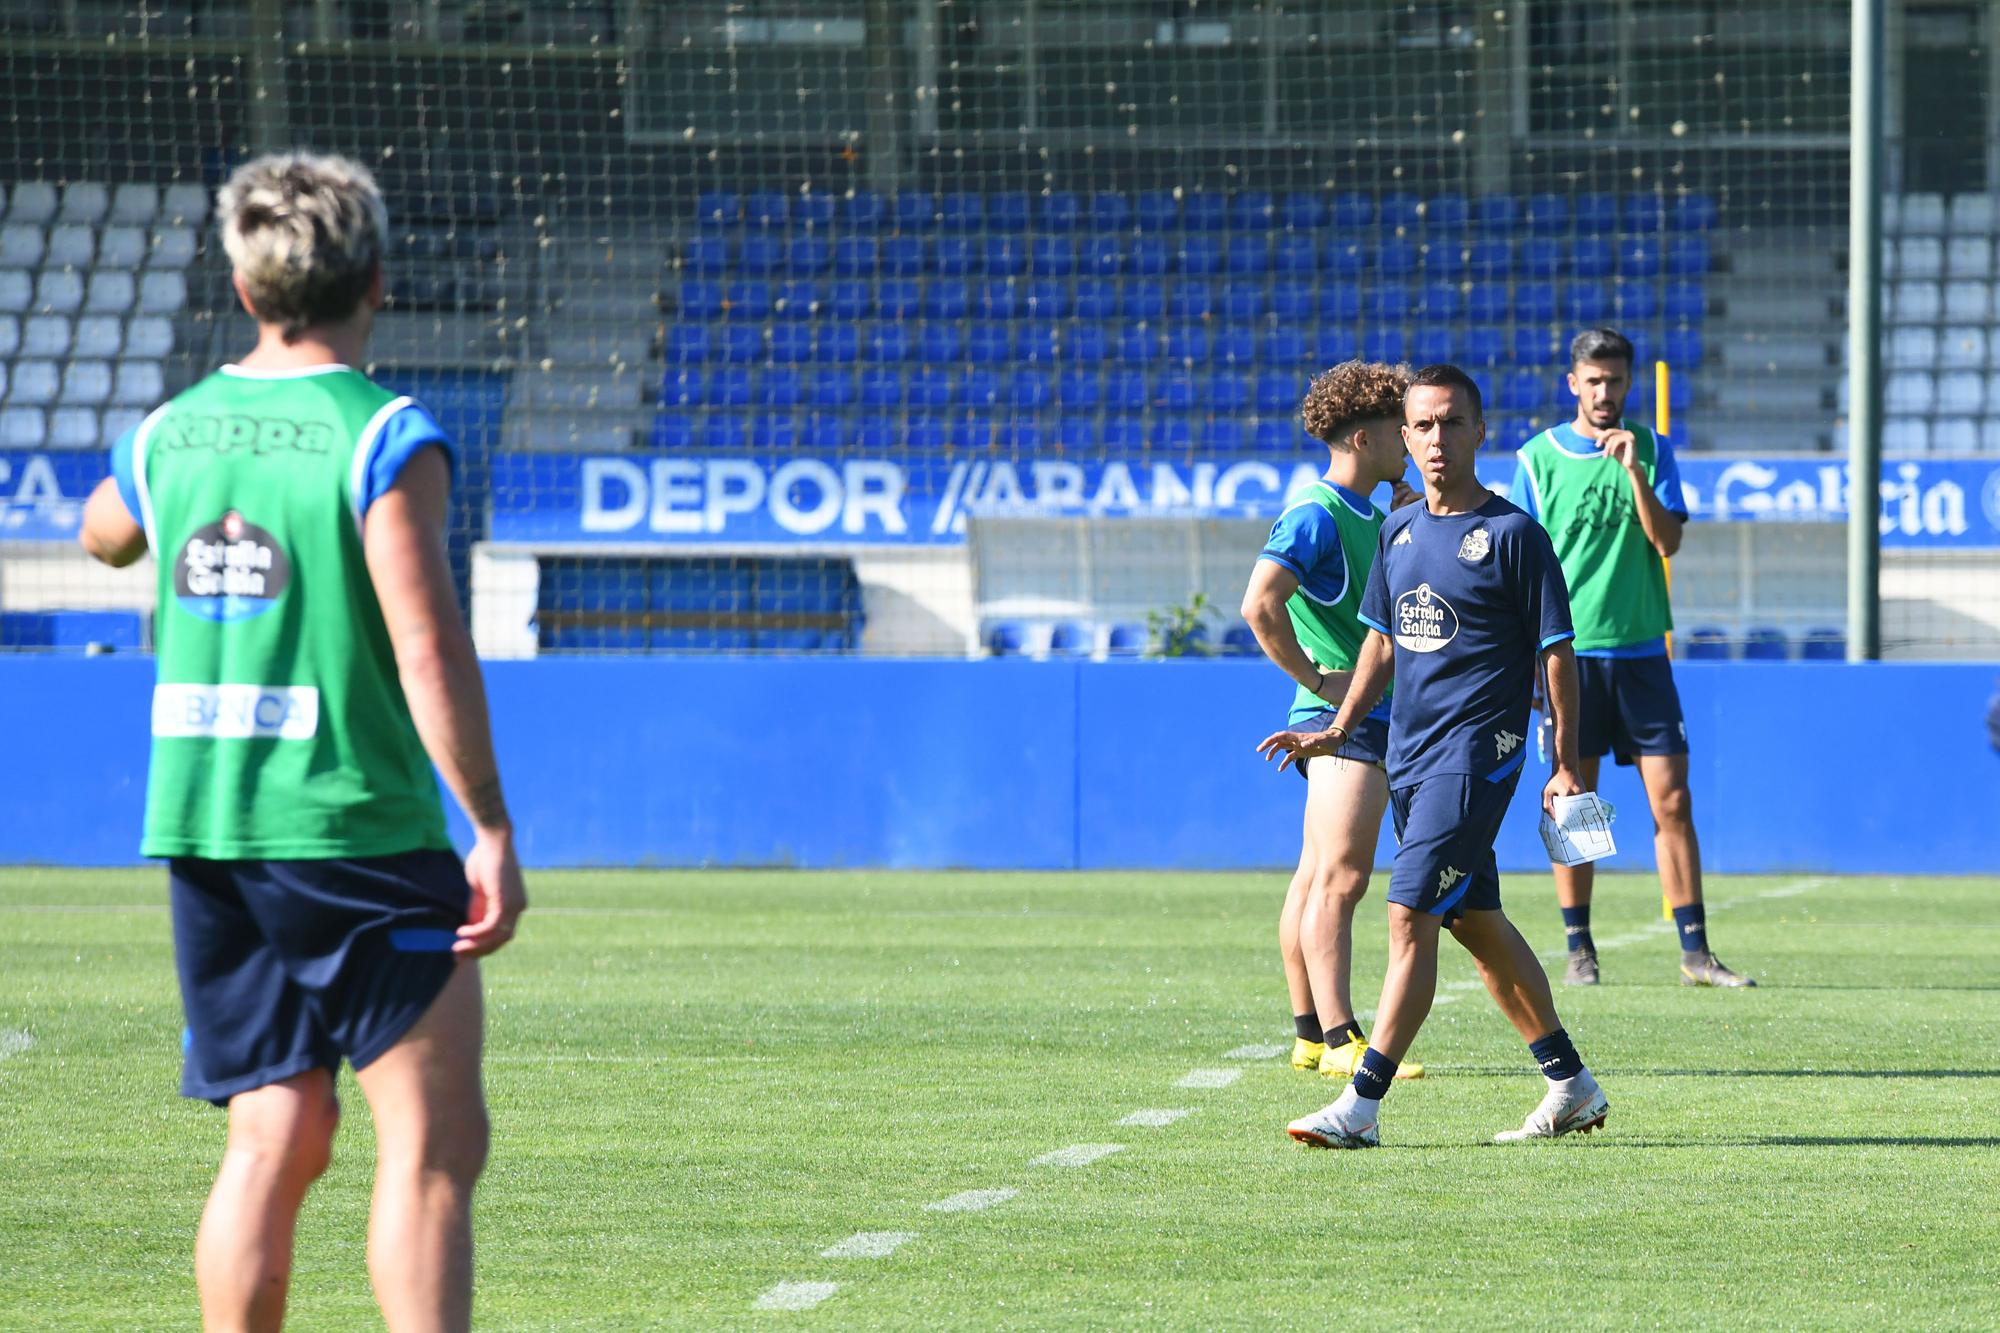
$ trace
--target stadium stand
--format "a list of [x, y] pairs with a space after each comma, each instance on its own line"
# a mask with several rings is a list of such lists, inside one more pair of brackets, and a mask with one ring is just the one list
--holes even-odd
[[[1887, 211], [1885, 320], [1889, 327], [1885, 356], [1885, 450], [1893, 453], [1949, 455], [2000, 454], [2000, 339], [1995, 338], [1997, 276], [1994, 247], [2000, 235], [2000, 218], [1989, 195], [1914, 193], [1891, 200]], [[1848, 381], [1844, 373], [1839, 382], [1840, 408], [1845, 411]]]

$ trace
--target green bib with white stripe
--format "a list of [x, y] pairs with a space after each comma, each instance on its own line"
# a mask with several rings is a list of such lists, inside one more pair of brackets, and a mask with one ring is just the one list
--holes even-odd
[[262, 374], [233, 367], [209, 376], [150, 415], [135, 436], [131, 466], [158, 572], [157, 661], [143, 854], [221, 859], [318, 859], [369, 856], [449, 847], [435, 776], [415, 730], [363, 555], [359, 498], [373, 449], [390, 416], [408, 404], [345, 366]]
[[[1319, 505], [1332, 516], [1340, 540], [1346, 581], [1339, 596], [1331, 602], [1320, 602], [1308, 594], [1302, 582], [1285, 604], [1298, 641], [1319, 669], [1326, 671], [1352, 671], [1369, 628], [1358, 619], [1363, 597], [1376, 555], [1380, 530], [1386, 516], [1371, 505], [1368, 516], [1357, 513], [1324, 481], [1315, 482], [1298, 503]], [[1300, 685], [1296, 690], [1291, 715], [1326, 709], [1328, 705], [1310, 690]]]
[[[1545, 430], [1518, 451], [1533, 487], [1539, 520], [1549, 533], [1569, 590], [1577, 651], [1613, 648], [1655, 640], [1670, 632], [1673, 625], [1663, 561], [1645, 535], [1625, 468], [1601, 454], [1579, 456], [1563, 450]], [[1632, 431], [1647, 486], [1656, 484], [1658, 446], [1653, 431], [1624, 421], [1620, 427]]]

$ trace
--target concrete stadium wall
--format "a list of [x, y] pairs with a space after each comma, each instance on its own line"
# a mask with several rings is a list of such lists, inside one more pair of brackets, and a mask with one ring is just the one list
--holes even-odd
[[[503, 768], [527, 863], [542, 866], [855, 866], [1025, 868], [1278, 868], [1296, 858], [1303, 784], [1260, 765], [1252, 746], [1280, 720], [1288, 691], [1257, 661], [1096, 662], [592, 658], [487, 664]], [[1689, 663], [1678, 666], [1694, 759], [1693, 789], [1706, 866], [1718, 872], [1993, 873], [2000, 869], [2000, 758], [1988, 745], [1983, 717], [1997, 674], [1992, 665]], [[152, 661], [142, 657], [64, 658], [0, 657], [0, 863], [127, 864], [135, 861], [143, 798]], [[1651, 867], [1650, 823], [1633, 773], [1610, 771], [1602, 790], [1619, 807], [1617, 868]], [[1522, 786], [1499, 845], [1503, 869], [1542, 870], [1534, 786]]]

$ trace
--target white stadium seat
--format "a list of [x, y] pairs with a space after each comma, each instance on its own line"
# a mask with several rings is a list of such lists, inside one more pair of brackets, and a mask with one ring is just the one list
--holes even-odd
[[167, 186], [163, 196], [159, 215], [165, 222], [178, 225], [199, 226], [208, 215], [209, 192], [199, 184], [184, 182]]
[[47, 437], [46, 419], [40, 407], [10, 407], [0, 409], [0, 445], [19, 448], [34, 448], [43, 446]]
[[9, 202], [8, 221], [45, 225], [55, 217], [57, 206], [57, 194], [54, 186], [45, 182], [30, 182], [14, 186]]
[[143, 225], [150, 223], [159, 212], [159, 189], [151, 184], [127, 183], [118, 186], [113, 195], [108, 219], [111, 224]]
[[70, 362], [65, 369], [58, 401], [68, 405], [100, 405], [108, 399], [112, 390], [112, 367], [110, 362], [99, 360], [79, 360]]
[[1940, 287], [1936, 282], [1909, 280], [1895, 282], [1890, 289], [1889, 322], [1904, 324], [1937, 322], [1941, 309]]
[[1984, 394], [1986, 402], [1990, 405], [1988, 410], [2000, 417], [2000, 372], [1989, 372], [1986, 377]]
[[1945, 285], [1942, 318], [1950, 323], [1985, 323], [1990, 319], [1992, 311], [1992, 284], [1982, 281], [1953, 281]]
[[38, 315], [29, 317], [22, 331], [20, 355], [30, 358], [59, 359], [69, 355], [73, 344], [73, 329], [70, 317], [62, 315]]
[[101, 437], [98, 412], [92, 407], [60, 407], [50, 414], [48, 426], [48, 444], [52, 447], [85, 449], [98, 447], [111, 443]]
[[1935, 364], [1937, 353], [1937, 334], [1934, 328], [1926, 326], [1910, 326], [1893, 329], [1890, 337], [1886, 365], [1898, 369], [1928, 369]]
[[114, 407], [103, 411], [101, 421], [101, 437], [107, 445], [114, 442], [143, 422], [148, 409]]
[[1884, 407], [1886, 412], [1893, 415], [1914, 415], [1927, 414], [1933, 411], [1936, 398], [1935, 378], [1928, 372], [1916, 371], [1900, 371], [1886, 376], [1884, 390]]
[[1956, 456], [1974, 453], [1979, 449], [1980, 430], [1978, 421], [1974, 417], [1939, 417], [1933, 424], [1931, 429], [1930, 450], [1934, 454]]
[[1981, 427], [1980, 445], [1982, 452], [2000, 454], [2000, 415], [1984, 417]]
[[110, 193], [105, 185], [95, 182], [72, 182], [62, 189], [60, 216], [63, 221], [95, 224], [103, 218], [109, 207]]
[[172, 320], [161, 316], [140, 316], [131, 320], [125, 331], [124, 351], [126, 355], [144, 359], [163, 359], [173, 351], [174, 333]]
[[1923, 454], [1929, 452], [1929, 423], [1924, 417], [1891, 417], [1886, 420], [1883, 433], [1883, 448], [1885, 453], [1895, 455]]
[[1995, 218], [1994, 201], [1988, 193], [1981, 192], [1960, 194], [1952, 198], [1948, 207], [1948, 231], [1955, 235], [1990, 235], [1994, 230]]
[[50, 232], [43, 262], [52, 266], [87, 268], [93, 263], [96, 251], [96, 239], [93, 230], [87, 225], [68, 223], [54, 227]]
[[44, 313], [74, 313], [81, 308], [84, 294], [84, 281], [81, 274], [73, 270], [51, 270], [43, 270], [36, 280], [34, 305], [37, 310]]
[[1908, 237], [1896, 243], [1893, 270], [1895, 277], [1906, 279], [1935, 279], [1941, 276], [1943, 265], [1943, 249], [1941, 241], [1934, 236], [1922, 237]]
[[28, 310], [32, 303], [33, 281], [31, 275], [25, 270], [0, 268], [0, 312], [21, 313]]
[[1945, 210], [1943, 196], [1933, 193], [1914, 193], [1903, 196], [1899, 212], [1899, 230], [1903, 236], [1935, 236], [1944, 232]]
[[196, 231], [189, 227], [161, 227], [154, 235], [149, 261], [151, 267], [163, 269], [183, 269], [192, 261], [197, 247]]
[[123, 314], [131, 310], [135, 297], [135, 279], [131, 272], [123, 270], [99, 270], [90, 275], [84, 309], [93, 314]]
[[19, 318], [11, 314], [0, 315], [0, 363], [17, 354], [21, 342], [21, 328]]
[[160, 363], [155, 361], [122, 361], [117, 364], [115, 380], [111, 393], [112, 401], [121, 406], [155, 406], [165, 397], [164, 377]]
[[11, 268], [30, 268], [39, 266], [46, 252], [46, 244], [43, 231], [38, 225], [23, 223], [10, 223], [0, 230], [0, 266]]
[[137, 269], [147, 255], [147, 239], [143, 228], [131, 225], [119, 225], [105, 228], [98, 247], [97, 262], [102, 267], [122, 269]]
[[39, 405], [49, 403], [55, 399], [61, 381], [56, 362], [45, 360], [20, 360], [15, 362], [7, 394], [7, 402], [23, 405]]
[[1937, 382], [1937, 411], [1941, 413], [1970, 416], [1984, 412], [1986, 401], [1985, 379], [1979, 372], [1959, 370], [1940, 375]]
[[1988, 360], [1988, 340], [1986, 330], [1980, 326], [1967, 325], [1950, 327], [1944, 330], [1940, 341], [1938, 365], [1945, 369], [1973, 369], [1986, 367]]
[[186, 302], [186, 284], [183, 275], [177, 271], [149, 271], [143, 277], [139, 293], [139, 313], [149, 315], [170, 315], [178, 312]]
[[112, 315], [87, 315], [77, 321], [71, 353], [80, 358], [109, 359], [118, 355], [124, 344], [124, 329], [120, 319]]
[[1986, 280], [1993, 272], [1993, 241], [1988, 236], [1955, 236], [1946, 245], [1946, 272], [1951, 278]]

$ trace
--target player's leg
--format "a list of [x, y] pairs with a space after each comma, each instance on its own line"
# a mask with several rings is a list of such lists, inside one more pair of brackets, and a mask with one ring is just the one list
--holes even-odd
[[1295, 1038], [1291, 1062], [1294, 1068], [1304, 1071], [1316, 1070], [1325, 1048], [1300, 939], [1300, 927], [1308, 886], [1315, 874], [1311, 813], [1309, 809], [1305, 817], [1299, 863], [1290, 882], [1281, 912], [1279, 927], [1279, 943], [1295, 1027]]
[[[1567, 959], [1564, 983], [1574, 985], [1594, 985], [1599, 983], [1599, 968], [1590, 923], [1595, 865], [1589, 862], [1573, 866], [1551, 865], [1564, 927]], [[1580, 756], [1578, 778], [1586, 790], [1596, 791], [1601, 769], [1601, 755]]]
[[297, 1217], [308, 1188], [328, 1167], [338, 1115], [331, 1070], [316, 1069], [237, 1095], [230, 1100], [227, 1146], [196, 1235], [195, 1265], [205, 1327], [214, 1330], [278, 1329], [283, 1322]]
[[393, 1330], [457, 1330], [470, 1326], [473, 1266], [472, 1195], [487, 1158], [489, 1130], [480, 1077], [484, 1010], [477, 963], [464, 959], [421, 1019], [388, 1050], [356, 1073], [377, 1125], [378, 1157], [368, 1241], [368, 1268], [387, 1324]]

